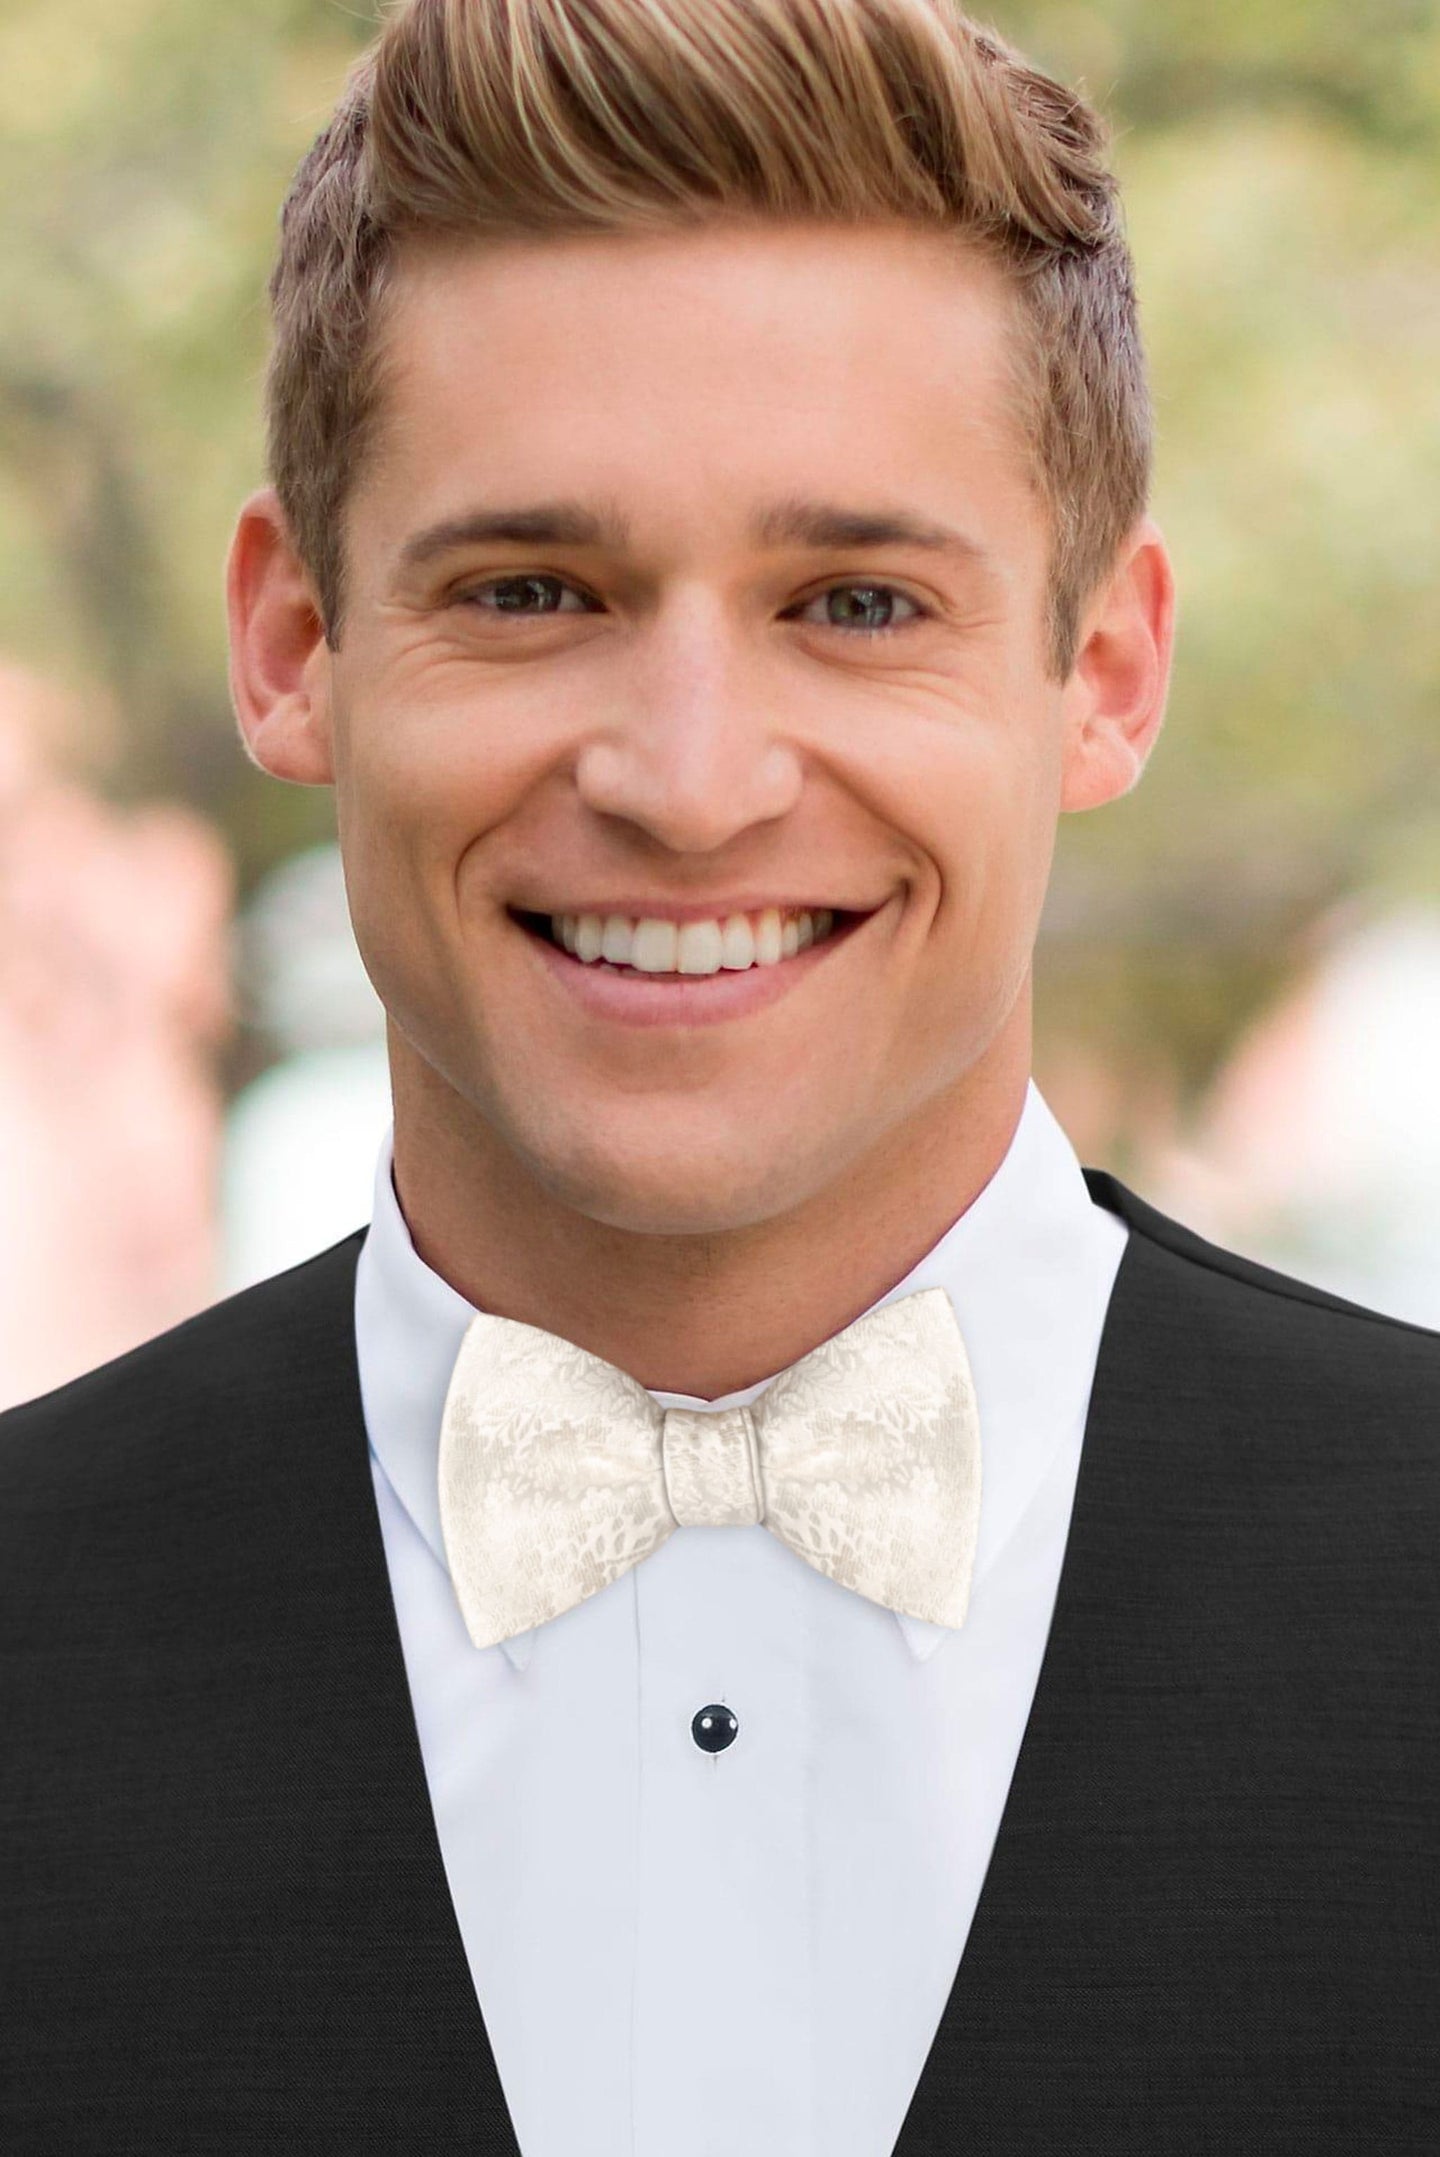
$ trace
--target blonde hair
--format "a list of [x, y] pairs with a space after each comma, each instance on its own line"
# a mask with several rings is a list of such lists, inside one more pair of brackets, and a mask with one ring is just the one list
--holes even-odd
[[397, 243], [417, 234], [512, 236], [666, 229], [731, 215], [844, 222], [897, 218], [961, 236], [1006, 272], [1016, 302], [1010, 363], [1013, 408], [1027, 477], [1049, 518], [1045, 611], [1046, 672], [1062, 682], [1073, 668], [1084, 606], [1109, 573], [1149, 494], [1153, 425], [1129, 254], [1104, 123], [1082, 97], [1029, 66], [1008, 43], [947, 0], [407, 0], [355, 63], [335, 112], [300, 164], [282, 209], [280, 249], [270, 283], [275, 333], [266, 386], [269, 471], [335, 646], [345, 608], [343, 510], [384, 400], [380, 319]]

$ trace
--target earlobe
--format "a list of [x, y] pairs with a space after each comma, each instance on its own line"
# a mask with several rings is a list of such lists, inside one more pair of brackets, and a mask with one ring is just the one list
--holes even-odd
[[334, 783], [330, 709], [330, 656], [310, 579], [295, 550], [284, 513], [273, 488], [264, 488], [248, 499], [240, 511], [227, 562], [226, 595], [230, 645], [229, 678], [232, 701], [242, 736], [252, 760], [273, 776], [312, 786]]
[[1096, 807], [1125, 795], [1139, 780], [1163, 722], [1173, 653], [1175, 610], [1174, 575], [1162, 533], [1148, 516], [1136, 528], [1103, 595], [1090, 617], [1082, 648], [1064, 692], [1064, 761], [1061, 812]]

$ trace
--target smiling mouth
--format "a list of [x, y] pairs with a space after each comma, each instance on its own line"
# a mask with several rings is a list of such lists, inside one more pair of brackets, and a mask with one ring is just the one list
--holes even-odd
[[838, 909], [765, 909], [755, 914], [681, 923], [591, 913], [551, 915], [510, 908], [511, 918], [533, 935], [585, 966], [609, 973], [675, 980], [774, 967], [814, 946], [835, 943], [850, 933], [870, 914]]

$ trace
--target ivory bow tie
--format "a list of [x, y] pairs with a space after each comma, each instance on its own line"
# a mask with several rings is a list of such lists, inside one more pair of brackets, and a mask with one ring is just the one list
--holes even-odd
[[922, 1619], [959, 1627], [966, 1617], [978, 1526], [981, 1481], [978, 1415], [968, 1356], [946, 1292], [929, 1288], [870, 1311], [776, 1377], [751, 1406], [720, 1410], [662, 1409], [632, 1376], [574, 1344], [528, 1324], [480, 1313], [469, 1324], [457, 1358], [443, 1416], [439, 1457], [440, 1517], [451, 1575], [470, 1636], [477, 1647], [492, 1645], [574, 1607], [657, 1549], [680, 1525], [764, 1525], [811, 1566], [862, 1596]]

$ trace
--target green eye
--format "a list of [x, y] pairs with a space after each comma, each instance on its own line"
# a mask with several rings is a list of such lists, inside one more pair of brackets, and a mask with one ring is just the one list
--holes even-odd
[[[803, 612], [814, 606], [824, 605], [825, 615], [822, 626], [850, 629], [866, 635], [884, 635], [923, 617], [923, 609], [895, 588], [879, 584], [849, 583], [834, 586], [807, 603]], [[910, 611], [896, 618], [896, 605]]]
[[474, 606], [479, 610], [531, 616], [576, 610], [562, 607], [566, 593], [580, 601], [580, 611], [586, 610], [588, 603], [576, 588], [560, 578], [545, 574], [528, 573], [493, 579], [466, 588], [455, 596], [458, 602]]

